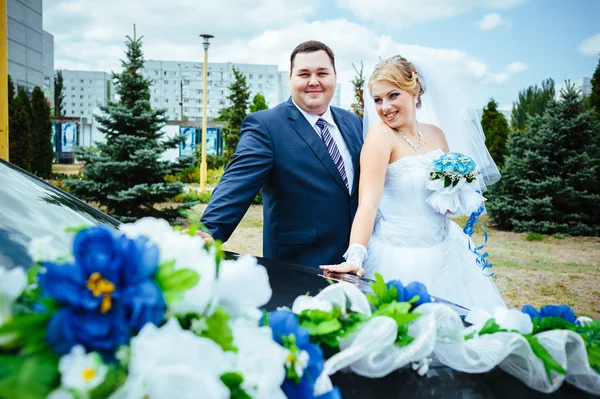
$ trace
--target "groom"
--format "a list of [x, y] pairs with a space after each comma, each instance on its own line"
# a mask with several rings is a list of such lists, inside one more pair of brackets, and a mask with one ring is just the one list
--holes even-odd
[[264, 220], [263, 235], [263, 257], [312, 266], [339, 263], [348, 245], [351, 225], [358, 203], [359, 157], [363, 142], [361, 118], [355, 114], [329, 105], [336, 88], [336, 73], [333, 51], [318, 40], [300, 43], [291, 53], [290, 86], [291, 98], [274, 108], [250, 114], [243, 121], [240, 140], [233, 158], [215, 189], [201, 220], [214, 239], [226, 241], [238, 225], [258, 191], [262, 188]]

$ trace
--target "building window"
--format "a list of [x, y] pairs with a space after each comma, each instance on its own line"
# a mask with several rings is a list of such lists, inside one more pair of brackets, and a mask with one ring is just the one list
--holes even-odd
[[268, 75], [268, 79], [273, 79], [274, 77], [274, 75]]
[[190, 102], [189, 101], [189, 99], [188, 98], [184, 98], [183, 102], [186, 103]]
[[164, 85], [165, 84], [168, 84], [170, 82], [167, 80], [163, 80]]
[[263, 87], [263, 85], [259, 83], [258, 86], [259, 89], [262, 89]]
[[74, 91], [75, 89], [74, 85], [73, 87], [72, 85], [71, 90]]
[[80, 83], [84, 83], [84, 80], [82, 79], [80, 79]]
[[167, 76], [167, 71], [164, 71], [164, 76]]
[[83, 99], [84, 97], [84, 95], [80, 95], [80, 97], [78, 98]]
[[183, 81], [184, 86], [185, 85], [189, 85], [190, 83], [190, 81], [186, 79], [184, 80]]
[[259, 74], [258, 77], [258, 79], [263, 79], [263, 75], [261, 74]]
[[249, 74], [249, 79], [253, 79], [253, 74]]
[[168, 103], [168, 98], [166, 98], [164, 102], [167, 103]]

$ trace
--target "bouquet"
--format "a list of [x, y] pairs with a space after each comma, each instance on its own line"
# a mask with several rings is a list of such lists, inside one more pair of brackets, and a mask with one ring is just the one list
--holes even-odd
[[478, 190], [478, 186], [475, 182], [479, 174], [476, 168], [475, 162], [469, 157], [460, 153], [455, 152], [451, 152], [443, 155], [432, 163], [429, 175], [431, 180], [426, 188], [434, 192], [426, 200], [428, 204], [441, 214], [450, 213], [454, 216], [469, 215], [479, 209], [485, 199]]

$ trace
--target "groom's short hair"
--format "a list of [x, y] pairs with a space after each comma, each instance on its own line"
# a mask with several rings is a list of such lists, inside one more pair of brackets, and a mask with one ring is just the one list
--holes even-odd
[[325, 51], [329, 58], [333, 67], [334, 72], [336, 72], [335, 65], [335, 59], [333, 51], [326, 45], [319, 41], [311, 40], [299, 44], [296, 48], [292, 51], [290, 59], [290, 75], [292, 72], [295, 58], [297, 54], [302, 53], [310, 53], [318, 51]]

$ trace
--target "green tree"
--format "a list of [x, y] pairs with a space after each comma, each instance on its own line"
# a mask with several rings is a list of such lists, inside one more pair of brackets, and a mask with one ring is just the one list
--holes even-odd
[[504, 158], [508, 153], [506, 145], [507, 138], [510, 133], [510, 129], [505, 117], [502, 113], [497, 110], [498, 104], [492, 97], [483, 111], [481, 124], [486, 138], [486, 145], [492, 157], [498, 166], [502, 166], [504, 162]]
[[15, 96], [15, 88], [12, 79], [10, 75], [8, 75], [8, 103], [10, 108], [10, 105]]
[[152, 110], [150, 102], [150, 82], [139, 72], [144, 63], [141, 38], [136, 38], [134, 29], [134, 38], [127, 36], [126, 45], [126, 59], [122, 62], [123, 72], [113, 74], [119, 101], [111, 102], [101, 108], [104, 114], [95, 116], [99, 124], [99, 129], [106, 137], [106, 143], [97, 143], [97, 149], [87, 148], [79, 148], [75, 151], [79, 159], [86, 161], [83, 170], [84, 179], [64, 181], [79, 196], [90, 201], [95, 201], [106, 207], [109, 212], [124, 222], [133, 221], [144, 216], [150, 216], [168, 218], [177, 216], [174, 208], [158, 209], [155, 204], [166, 202], [183, 191], [183, 184], [166, 182], [164, 177], [169, 174], [176, 174], [178, 170], [174, 163], [160, 159], [162, 154], [168, 149], [177, 147], [181, 138], [165, 139], [161, 130], [166, 121], [165, 110]]
[[230, 94], [228, 98], [232, 104], [225, 113], [229, 118], [227, 123], [223, 130], [223, 134], [225, 143], [224, 150], [224, 156], [228, 163], [233, 157], [239, 141], [241, 128], [243, 120], [246, 116], [247, 112], [250, 93], [246, 78], [240, 71], [233, 67], [233, 71], [235, 80], [229, 88]]
[[40, 177], [47, 178], [51, 175], [52, 163], [54, 156], [52, 141], [52, 132], [51, 111], [50, 106], [45, 96], [40, 87], [36, 86], [32, 94], [31, 109], [32, 107], [32, 119], [30, 124], [31, 132], [32, 155], [31, 162], [31, 172]]
[[55, 76], [54, 83], [54, 116], [59, 117], [64, 116], [64, 108], [63, 110], [64, 97], [63, 88], [64, 90], [62, 71], [58, 70]]
[[560, 101], [551, 101], [544, 115], [531, 117], [523, 134], [510, 134], [507, 145], [509, 150], [502, 173], [502, 179], [492, 187], [487, 207], [491, 217], [500, 228], [520, 232], [535, 232], [547, 234], [560, 233], [575, 235], [588, 235], [597, 236], [600, 231], [600, 146], [597, 141], [600, 130], [600, 120], [592, 110], [583, 111], [581, 96], [571, 85], [566, 90], [562, 91]]
[[589, 97], [589, 102], [592, 108], [594, 108], [597, 114], [600, 115], [600, 57], [598, 63], [598, 64], [591, 80], [591, 93]]
[[[12, 163], [26, 170], [31, 171], [31, 166], [32, 152], [30, 123], [31, 119], [31, 107], [29, 97], [24, 89], [20, 88], [16, 97], [10, 101], [9, 118], [9, 158]], [[14, 88], [11, 89], [12, 83], [9, 87], [9, 93], [14, 93]]]
[[267, 106], [266, 100], [262, 93], [258, 93], [253, 97], [252, 102], [250, 105], [250, 112], [253, 113], [262, 110], [268, 109], [268, 104]]
[[351, 106], [352, 112], [353, 112], [363, 118], [364, 112], [364, 96], [363, 90], [365, 79], [363, 71], [363, 64], [361, 61], [361, 67], [359, 71], [353, 63], [352, 65], [356, 73], [355, 77], [351, 81], [354, 88], [354, 100]]
[[555, 95], [554, 80], [549, 78], [543, 81], [541, 88], [536, 85], [530, 87], [525, 90], [520, 91], [516, 102], [513, 102], [511, 117], [511, 124], [513, 129], [519, 131], [524, 131], [527, 125], [528, 117], [538, 115], [542, 115], [550, 102], [554, 99]]

